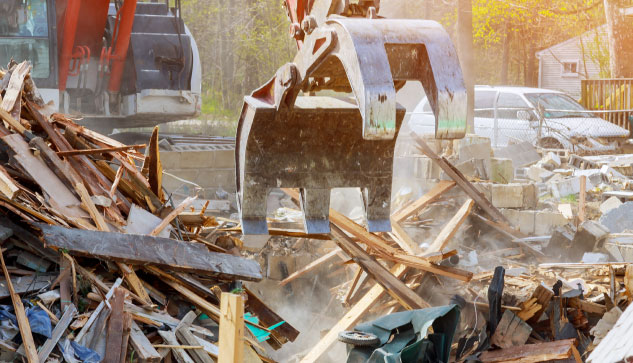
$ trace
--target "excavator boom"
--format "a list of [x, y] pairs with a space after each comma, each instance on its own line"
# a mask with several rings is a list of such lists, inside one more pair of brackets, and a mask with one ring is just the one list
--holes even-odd
[[[267, 234], [266, 201], [268, 192], [273, 188], [301, 188], [301, 206], [305, 216], [305, 228], [308, 233], [329, 233], [329, 189], [344, 187], [358, 187], [362, 191], [369, 232], [390, 231], [390, 204], [394, 146], [405, 112], [396, 102], [396, 92], [408, 81], [419, 81], [423, 85], [436, 119], [436, 137], [443, 139], [462, 138], [466, 130], [466, 91], [456, 52], [448, 35], [437, 22], [421, 20], [384, 19], [378, 16], [379, 2], [375, 0], [285, 0], [291, 24], [290, 32], [297, 42], [298, 52], [293, 61], [282, 66], [269, 82], [246, 97], [238, 125], [236, 152], [236, 179], [242, 226], [244, 234]], [[325, 90], [345, 93], [351, 97], [316, 96], [316, 92]]]

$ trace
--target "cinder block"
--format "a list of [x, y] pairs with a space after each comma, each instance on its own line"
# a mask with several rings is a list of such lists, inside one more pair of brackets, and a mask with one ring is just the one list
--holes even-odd
[[490, 158], [490, 164], [491, 168], [490, 169], [489, 179], [494, 182], [503, 184], [512, 183], [514, 179], [514, 168], [511, 159], [501, 158]]
[[535, 211], [535, 224], [534, 235], [550, 235], [555, 228], [561, 226], [567, 225], [569, 221], [564, 217], [562, 213], [558, 212], [544, 211]]
[[492, 203], [495, 207], [500, 208], [522, 208], [524, 203], [523, 198], [523, 188], [522, 184], [492, 184]]
[[535, 229], [535, 211], [527, 210], [505, 209], [501, 209], [502, 214], [508, 219], [513, 226], [523, 233], [529, 234], [533, 234]]
[[533, 183], [529, 183], [525, 184], [522, 184], [523, 208], [528, 209], [536, 208], [539, 199], [538, 196], [539, 195], [537, 186]]

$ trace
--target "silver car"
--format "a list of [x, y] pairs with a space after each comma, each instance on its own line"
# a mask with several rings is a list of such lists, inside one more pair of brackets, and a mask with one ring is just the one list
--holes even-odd
[[[582, 153], [612, 152], [618, 150], [627, 140], [629, 136], [628, 130], [606, 121], [587, 110], [569, 96], [561, 92], [544, 89], [521, 87], [507, 87], [475, 86], [475, 112], [474, 125], [476, 134], [490, 138], [493, 147], [499, 148], [515, 142], [529, 141], [538, 146], [549, 148], [563, 148]], [[428, 102], [425, 97], [408, 116], [408, 126], [418, 135], [434, 134], [435, 122]]]

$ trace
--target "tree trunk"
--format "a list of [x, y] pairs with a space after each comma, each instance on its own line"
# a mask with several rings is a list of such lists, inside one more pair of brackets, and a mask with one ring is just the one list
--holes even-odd
[[474, 82], [475, 78], [474, 71], [473, 36], [472, 7], [472, 0], [458, 0], [457, 34], [458, 42], [458, 51], [468, 97], [467, 98], [467, 132], [471, 133], [474, 132]]
[[604, 0], [604, 5], [606, 17], [608, 33], [610, 60], [611, 76], [615, 78], [628, 78], [633, 77], [633, 21], [627, 20], [624, 15], [622, 7], [622, 0]]

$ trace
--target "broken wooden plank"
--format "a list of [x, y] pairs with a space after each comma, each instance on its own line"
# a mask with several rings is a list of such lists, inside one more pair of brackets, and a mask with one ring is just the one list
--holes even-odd
[[398, 301], [407, 309], [419, 309], [426, 308], [431, 306], [385, 268], [354, 242], [350, 240], [344, 232], [335, 225], [330, 226], [331, 231], [330, 234], [342, 250], [349, 256], [371, 276], [380, 284], [384, 287], [391, 296]]
[[[268, 326], [278, 325], [275, 329], [272, 331], [272, 335], [283, 344], [289, 341], [294, 342], [299, 335], [299, 331], [293, 327], [293, 326], [265, 304], [254, 292], [247, 288], [244, 289], [247, 295], [245, 311], [246, 310], [251, 313], [259, 319], [261, 325]], [[279, 326], [280, 322], [284, 322]]]
[[397, 212], [392, 215], [392, 219], [398, 222], [400, 222], [404, 220], [425, 208], [430, 204], [434, 202], [443, 194], [454, 187], [457, 184], [453, 181], [440, 181], [428, 192], [423, 196], [408, 206]]
[[[181, 347], [177, 340], [174, 332], [170, 331], [163, 331], [159, 330], [158, 332], [161, 337], [169, 346], [169, 348], [176, 359], [180, 363], [194, 363], [194, 361], [185, 350], [185, 349]], [[154, 344], [154, 348], [158, 348], [158, 346]]]
[[148, 168], [148, 180], [150, 188], [159, 199], [164, 200], [162, 185], [162, 180], [163, 170], [160, 159], [159, 145], [159, 136], [158, 138], [159, 127], [155, 126], [151, 135], [147, 152], [147, 156], [146, 160]]
[[129, 337], [131, 345], [135, 349], [136, 353], [141, 361], [149, 363], [160, 362], [161, 358], [160, 354], [156, 350], [137, 324], [134, 322], [132, 322]]
[[554, 295], [554, 291], [553, 291], [542, 284], [539, 284], [532, 294], [532, 298], [536, 298], [536, 302], [540, 305], [540, 308], [536, 311], [532, 317], [528, 318], [527, 322], [531, 324], [537, 323], [543, 313], [547, 308], [551, 300]]
[[145, 148], [147, 144], [138, 144], [136, 145], [129, 145], [118, 147], [101, 148], [93, 149], [74, 150], [68, 151], [61, 151], [57, 152], [58, 157], [63, 157], [81, 155], [91, 155], [107, 153], [114, 152], [118, 152]]
[[118, 363], [121, 356], [124, 326], [124, 305], [126, 292], [123, 288], [115, 288], [111, 304], [111, 310], [106, 337], [106, 348], [104, 362], [107, 363]]
[[242, 362], [244, 347], [244, 303], [241, 295], [234, 294], [223, 292], [221, 296], [221, 316], [219, 336], [219, 348], [218, 363], [225, 363]]
[[66, 309], [61, 318], [52, 331], [51, 338], [46, 340], [46, 342], [40, 347], [38, 355], [39, 362], [45, 362], [52, 351], [55, 347], [57, 343], [71, 323], [74, 318], [77, 311], [74, 304], [70, 304]]
[[[56, 276], [52, 274], [44, 274], [40, 275], [36, 274], [31, 276], [12, 276], [10, 280], [13, 288], [16, 294], [22, 294], [40, 290], [50, 285]], [[0, 298], [6, 298], [11, 296], [9, 285], [5, 280], [0, 282]]]
[[115, 289], [119, 287], [122, 282], [122, 278], [117, 278], [117, 279], [112, 286], [108, 292], [105, 296], [105, 300], [99, 303], [97, 307], [92, 313], [90, 317], [76, 336], [74, 341], [80, 342], [88, 332], [92, 325], [97, 319], [100, 313], [106, 306], [107, 301], [111, 298], [114, 293]]
[[400, 224], [395, 218], [391, 218], [392, 231], [390, 235], [399, 246], [406, 252], [411, 255], [416, 255], [419, 251], [419, 247], [411, 238], [406, 232]]
[[[42, 230], [46, 243], [50, 246], [93, 257], [100, 257], [133, 264], [153, 264], [187, 272], [194, 272], [204, 275], [223, 277], [230, 279], [240, 279], [252, 281], [257, 281], [262, 278], [259, 265], [256, 261], [223, 253], [210, 252], [205, 245], [201, 244], [157, 237], [108, 232], [79, 230], [47, 225], [40, 223], [34, 223], [38, 228]], [[94, 241], [101, 242], [96, 245]]]
[[28, 320], [21, 299], [14, 289], [11, 282], [11, 278], [5, 264], [5, 263], [1, 247], [0, 250], [0, 262], [4, 275], [6, 284], [9, 291], [14, 308], [14, 314], [15, 314], [25, 350], [25, 354], [29, 363], [35, 362], [39, 362], [37, 353], [37, 349], [35, 345]]
[[20, 119], [20, 114], [23, 84], [26, 76], [30, 71], [31, 67], [28, 61], [23, 61], [12, 70], [11, 76], [6, 90], [5, 95], [0, 104], [0, 108], [10, 113], [12, 117], [18, 120]]
[[459, 228], [463, 223], [471, 212], [474, 202], [472, 199], [468, 199], [461, 207], [455, 215], [451, 219], [442, 229], [435, 239], [432, 244], [428, 247], [427, 252], [441, 251], [440, 246], [445, 246], [449, 240], [453, 238]]
[[[194, 311], [189, 311], [181, 321], [175, 329], [176, 336], [181, 343], [185, 345], [193, 346], [198, 344], [198, 341], [189, 329], [190, 329], [191, 324], [197, 316]], [[188, 352], [196, 363], [214, 363], [213, 359], [208, 355], [206, 351], [200, 349]], [[242, 316], [243, 314], [243, 305], [242, 307]]]
[[4, 167], [0, 166], [0, 192], [10, 200], [14, 200], [21, 190], [16, 182], [8, 173]]
[[283, 280], [279, 282], [279, 286], [283, 286], [293, 281], [309, 272], [314, 270], [333, 259], [337, 256], [339, 252], [341, 252], [340, 248], [336, 248], [315, 260], [310, 263], [301, 269], [293, 273], [287, 277]]
[[567, 359], [572, 356], [572, 349], [575, 345], [575, 339], [566, 339], [557, 341], [535, 344], [531, 344], [516, 346], [510, 348], [483, 352], [479, 358], [483, 363], [504, 362], [513, 362], [532, 363], [549, 361], [554, 360]]

